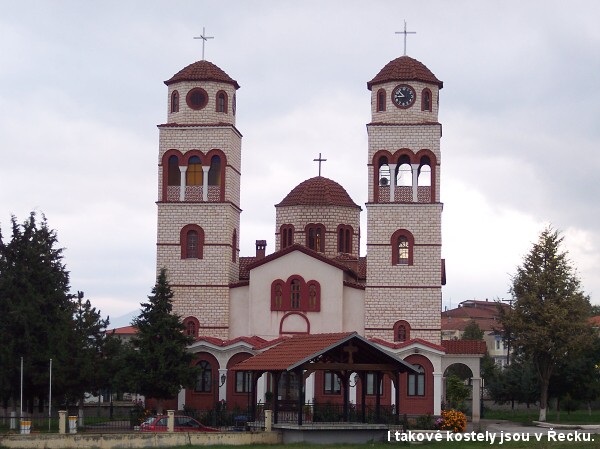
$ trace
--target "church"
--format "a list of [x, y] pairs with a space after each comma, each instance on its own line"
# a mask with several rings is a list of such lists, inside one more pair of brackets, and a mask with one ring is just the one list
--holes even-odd
[[[368, 201], [363, 210], [337, 181], [317, 175], [282, 193], [277, 205], [272, 254], [266, 254], [267, 240], [257, 240], [254, 256], [239, 255], [242, 173], [242, 133], [236, 127], [236, 92], [241, 85], [222, 69], [205, 59], [188, 65], [165, 82], [167, 89], [167, 121], [159, 127], [157, 269], [165, 268], [174, 293], [173, 311], [182, 318], [187, 333], [196, 339], [190, 349], [201, 372], [193, 389], [182, 390], [173, 408], [211, 409], [217, 401], [225, 401], [228, 407], [247, 407], [251, 401], [266, 402], [270, 391], [283, 401], [291, 398], [299, 380], [285, 370], [276, 380], [266, 373], [254, 382], [249, 372], [234, 367], [291, 339], [329, 342], [352, 334], [412, 368], [394, 381], [389, 376], [366, 372], [344, 380], [336, 370], [316, 371], [307, 376], [304, 393], [306, 403], [339, 403], [344, 395], [354, 404], [374, 401], [394, 407], [400, 414], [441, 414], [445, 369], [460, 362], [471, 368], [474, 402], [473, 416], [479, 415], [479, 359], [486, 348], [473, 342], [441, 341], [441, 309], [442, 287], [445, 283], [445, 262], [442, 258], [440, 183], [442, 164], [440, 142], [443, 130], [438, 118], [441, 82], [424, 64], [406, 55], [388, 62], [366, 85], [371, 94], [371, 121], [367, 124], [368, 142], [363, 165], [357, 163], [356, 170], [368, 170]], [[360, 255], [360, 239], [366, 237], [367, 255]], [[360, 229], [360, 214], [367, 213], [367, 229]]]

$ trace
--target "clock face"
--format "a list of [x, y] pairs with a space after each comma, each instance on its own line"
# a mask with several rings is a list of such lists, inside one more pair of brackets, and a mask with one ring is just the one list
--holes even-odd
[[401, 84], [394, 89], [392, 93], [392, 99], [395, 105], [400, 108], [409, 108], [414, 104], [416, 96], [415, 90], [410, 86], [405, 84]]

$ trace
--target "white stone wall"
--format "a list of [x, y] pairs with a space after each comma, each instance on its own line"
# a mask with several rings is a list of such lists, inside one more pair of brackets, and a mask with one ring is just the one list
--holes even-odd
[[336, 257], [338, 254], [338, 239], [337, 228], [339, 224], [349, 225], [353, 227], [352, 248], [352, 254], [357, 258], [359, 254], [360, 226], [360, 208], [337, 206], [311, 206], [301, 205], [297, 206], [285, 206], [276, 208], [276, 251], [281, 248], [280, 226], [284, 224], [292, 224], [294, 227], [294, 243], [306, 246], [306, 237], [305, 228], [308, 223], [320, 223], [324, 225], [326, 230], [325, 235], [325, 249], [324, 254], [328, 257]]
[[[235, 92], [235, 88], [232, 84], [209, 81], [181, 81], [168, 86], [167, 109], [167, 115], [168, 123], [190, 124], [207, 123], [227, 123], [235, 125], [235, 116], [233, 113], [232, 103]], [[204, 108], [198, 110], [190, 109], [186, 102], [186, 96], [190, 90], [196, 87], [200, 87], [205, 90], [208, 96], [208, 102]], [[216, 112], [216, 94], [222, 90], [227, 93], [227, 113], [220, 112]], [[180, 96], [179, 105], [179, 112], [171, 113], [171, 95], [174, 90], [177, 90]]]
[[[371, 110], [372, 122], [399, 123], [430, 122], [438, 122], [438, 105], [439, 89], [436, 84], [425, 83], [418, 81], [394, 81], [372, 86], [371, 95]], [[400, 84], [408, 84], [414, 88], [416, 95], [415, 101], [411, 107], [406, 109], [396, 107], [391, 97], [394, 88]], [[432, 94], [432, 111], [421, 111], [421, 93], [424, 88], [429, 88]], [[377, 112], [377, 92], [383, 88], [386, 92], [386, 111]]]

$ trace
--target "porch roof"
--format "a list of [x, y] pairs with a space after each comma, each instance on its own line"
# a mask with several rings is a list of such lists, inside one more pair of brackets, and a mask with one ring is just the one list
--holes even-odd
[[355, 332], [297, 335], [285, 340], [273, 347], [235, 365], [232, 369], [248, 371], [291, 371], [295, 369], [328, 370], [345, 370], [360, 371], [391, 370], [416, 372], [414, 367], [362, 337]]

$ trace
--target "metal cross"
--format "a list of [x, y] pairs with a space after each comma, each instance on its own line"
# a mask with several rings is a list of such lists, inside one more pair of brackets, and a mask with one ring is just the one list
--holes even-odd
[[321, 176], [321, 162], [327, 161], [327, 159], [322, 159], [321, 154], [322, 153], [319, 153], [319, 157], [317, 159], [313, 159], [313, 161], [315, 161], [319, 163], [319, 176]]
[[214, 37], [210, 36], [206, 36], [205, 29], [203, 26], [203, 31], [201, 35], [198, 37], [194, 37], [194, 39], [202, 39], [202, 60], [206, 59], [205, 58], [205, 42], [209, 39], [214, 39]]
[[406, 37], [407, 39], [407, 34], [416, 34], [416, 32], [408, 31], [407, 30], [407, 24], [405, 20], [404, 22], [404, 31], [399, 32], [395, 32], [395, 34], [404, 34], [404, 55], [406, 56], [407, 53], [406, 52], [407, 42]]

